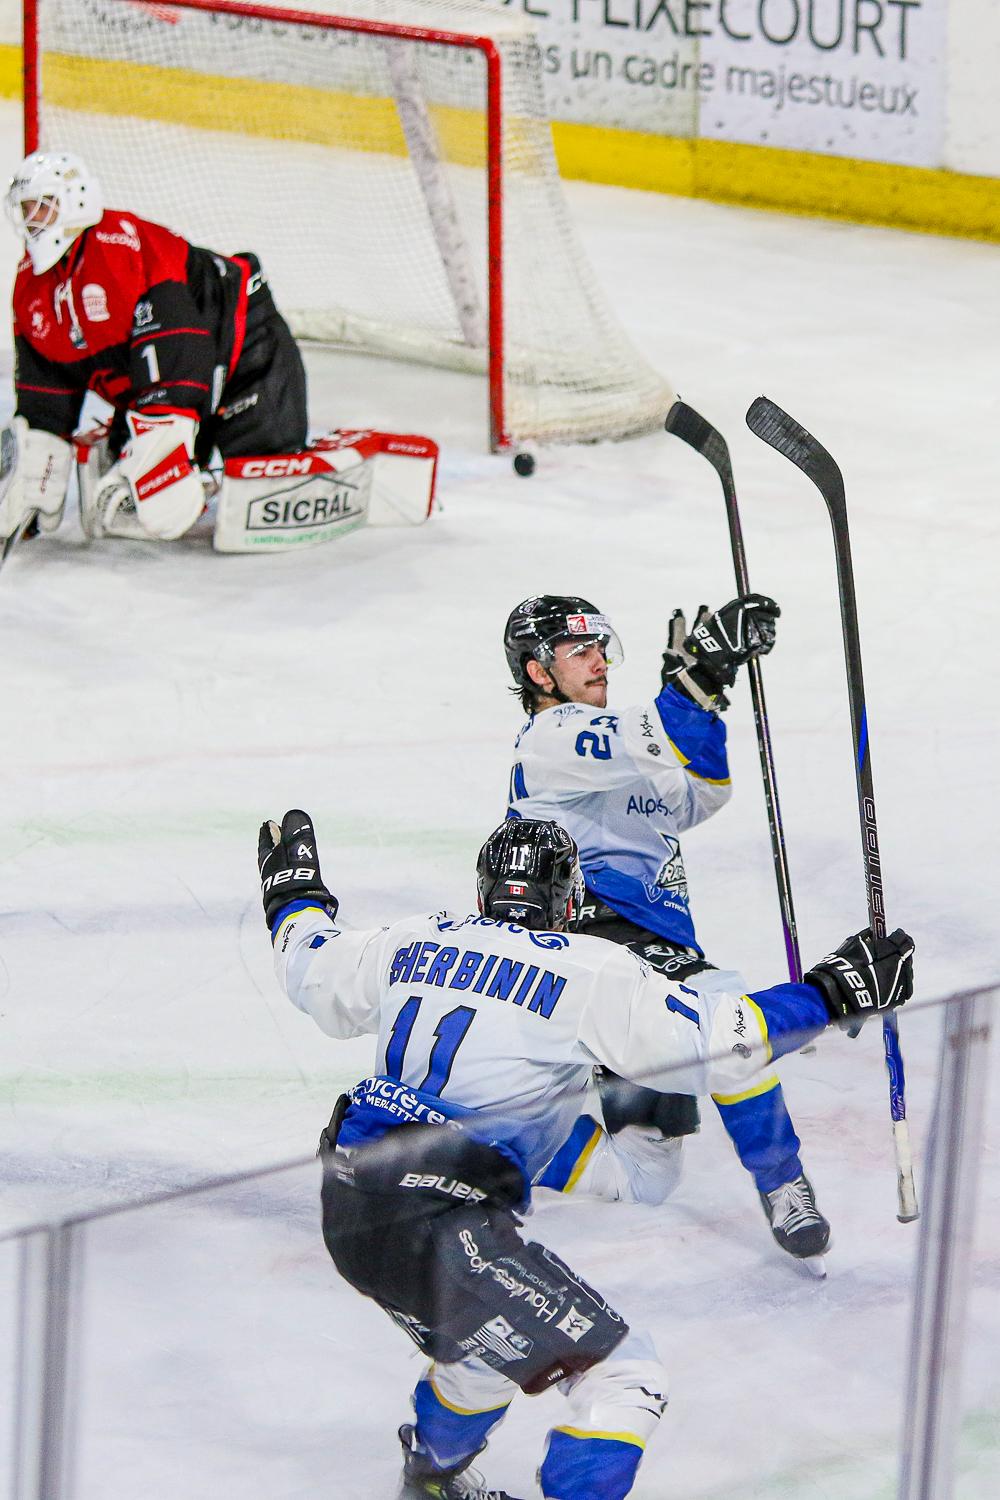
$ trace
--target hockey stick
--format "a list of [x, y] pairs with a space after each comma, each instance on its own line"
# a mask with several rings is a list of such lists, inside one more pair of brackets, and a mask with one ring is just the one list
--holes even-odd
[[32, 511], [10, 536], [6, 538], [0, 551], [0, 570], [16, 546], [20, 541], [35, 534], [37, 527], [37, 511]]
[[[800, 983], [803, 974], [793, 903], [760, 661], [755, 658], [748, 663], [753, 710], [768, 820], [774, 869], [778, 892], [789, 979]], [[716, 471], [723, 488], [737, 589], [742, 596], [750, 592], [747, 563], [729, 450], [724, 438], [703, 416], [681, 401], [677, 401], [666, 415], [665, 428], [704, 456]]]
[[[811, 434], [768, 398], [757, 397], [745, 416], [750, 430], [800, 469], [821, 492], [830, 517], [834, 539], [855, 758], [855, 766], [870, 928], [876, 936], [885, 936], [886, 928], [857, 613], [857, 608], [843, 476], [834, 459]], [[895, 1014], [883, 1017], [883, 1033], [897, 1171], [898, 1220], [908, 1223], [918, 1217], [911, 1148], [905, 1104], [905, 1076]]]

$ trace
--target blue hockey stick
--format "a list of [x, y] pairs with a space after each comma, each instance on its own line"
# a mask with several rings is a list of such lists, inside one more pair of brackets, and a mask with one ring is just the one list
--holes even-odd
[[[797, 466], [818, 488], [826, 504], [833, 530], [848, 683], [869, 920], [874, 935], [885, 936], [886, 926], [868, 734], [856, 597], [843, 476], [834, 459], [811, 434], [767, 397], [757, 397], [748, 410], [746, 420], [751, 431]], [[914, 1184], [912, 1155], [905, 1105], [905, 1075], [895, 1014], [883, 1017], [883, 1033], [897, 1171], [898, 1217], [901, 1223], [915, 1220], [919, 1214]]]

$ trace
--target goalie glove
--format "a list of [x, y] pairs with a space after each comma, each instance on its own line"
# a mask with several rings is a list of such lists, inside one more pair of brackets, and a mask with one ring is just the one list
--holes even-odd
[[803, 979], [819, 990], [832, 1019], [856, 1023], [877, 1012], [898, 1007], [912, 996], [914, 941], [900, 928], [887, 936], [875, 937], [869, 927], [848, 939], [806, 973]]
[[16, 416], [0, 432], [0, 542], [21, 531], [33, 515], [37, 515], [41, 529], [50, 533], [57, 528], [62, 518], [72, 462], [72, 449], [69, 443], [48, 431], [30, 427], [24, 416]]
[[716, 712], [724, 711], [730, 704], [723, 689], [733, 687], [738, 667], [772, 649], [775, 641], [775, 623], [780, 613], [778, 605], [766, 596], [750, 594], [731, 601], [712, 613], [705, 605], [700, 606], [691, 634], [685, 634], [686, 624], [682, 611], [675, 611], [670, 623], [667, 650], [664, 655], [661, 676], [662, 686], [672, 683], [701, 707]]
[[278, 916], [291, 902], [301, 902], [321, 908], [334, 921], [340, 904], [323, 883], [319, 865], [314, 829], [309, 814], [293, 808], [285, 813], [280, 828], [273, 820], [261, 824], [258, 843], [258, 863], [261, 879], [261, 891], [266, 923], [272, 932]]
[[130, 410], [125, 414], [130, 436], [118, 462], [85, 494], [81, 487], [81, 514], [85, 532], [91, 537], [112, 536], [143, 539], [174, 540], [189, 530], [204, 509], [204, 490], [200, 471], [191, 463], [198, 423], [191, 417], [162, 413], [146, 414]]

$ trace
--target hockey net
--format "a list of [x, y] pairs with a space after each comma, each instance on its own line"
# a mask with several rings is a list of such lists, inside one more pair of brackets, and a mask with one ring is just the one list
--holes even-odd
[[224, 254], [250, 248], [260, 255], [281, 307], [298, 337], [489, 375], [491, 445], [618, 438], [656, 428], [674, 398], [668, 385], [635, 350], [614, 316], [579, 243], [563, 196], [543, 97], [540, 52], [530, 20], [482, 0], [331, 0], [337, 16], [310, 5], [293, 11], [232, 0], [25, 0], [25, 147], [77, 150], [102, 180], [106, 203], [158, 221]]

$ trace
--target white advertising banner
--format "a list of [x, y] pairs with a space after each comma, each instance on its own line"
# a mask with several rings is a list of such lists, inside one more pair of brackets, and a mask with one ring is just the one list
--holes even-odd
[[538, 30], [550, 114], [555, 119], [608, 125], [651, 133], [705, 137], [913, 165], [938, 166], [944, 155], [948, 0], [508, 0], [509, 6], [532, 17]]

